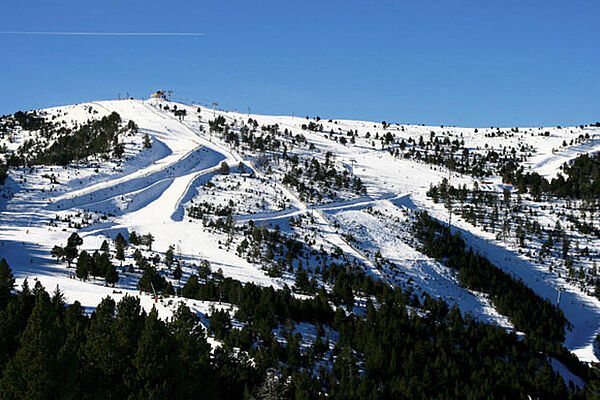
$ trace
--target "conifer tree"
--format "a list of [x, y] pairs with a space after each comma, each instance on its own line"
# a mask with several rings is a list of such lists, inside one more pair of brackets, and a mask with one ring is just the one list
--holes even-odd
[[0, 261], [0, 311], [7, 305], [14, 287], [15, 280], [10, 267], [3, 257]]
[[144, 140], [143, 144], [144, 148], [151, 148], [152, 146], [152, 144], [148, 134], [145, 134], [144, 136]]
[[200, 323], [198, 316], [182, 303], [175, 312], [168, 326], [174, 340], [177, 358], [179, 364], [176, 370], [177, 380], [183, 383], [175, 388], [177, 398], [219, 398], [219, 392], [215, 373], [210, 365], [210, 352], [211, 348], [206, 339], [203, 328]]
[[197, 275], [193, 275], [188, 278], [183, 288], [182, 295], [187, 298], [197, 298], [199, 291], [200, 288]]
[[64, 259], [65, 255], [65, 250], [63, 247], [56, 245], [52, 248], [51, 252], [51, 256], [57, 259], [57, 261], [62, 260]]
[[153, 307], [146, 320], [138, 342], [138, 348], [133, 362], [136, 369], [134, 384], [130, 389], [132, 393], [136, 393], [138, 398], [148, 398], [152, 399], [169, 398], [173, 389], [173, 385], [177, 382], [172, 381], [173, 374], [177, 367], [175, 362], [173, 342], [165, 324], [158, 316], [157, 310]]
[[178, 280], [178, 282], [179, 282], [183, 274], [182, 270], [180, 265], [178, 264], [174, 270], [173, 273], [173, 278]]
[[109, 244], [107, 240], [104, 240], [101, 245], [100, 250], [103, 252], [108, 252], [110, 248], [109, 249]]
[[83, 244], [83, 239], [75, 232], [74, 232], [68, 237], [67, 247], [75, 247], [75, 248]]
[[88, 268], [89, 274], [95, 277], [103, 275], [100, 271], [100, 266], [101, 262], [100, 261], [101, 253], [100, 253], [96, 250], [88, 260], [89, 262]]
[[119, 391], [117, 386], [121, 379], [120, 372], [115, 366], [115, 362], [126, 355], [118, 351], [113, 331], [113, 322], [115, 318], [115, 301], [109, 297], [105, 297], [98, 305], [85, 332], [85, 341], [81, 350], [81, 360], [83, 373], [82, 384], [90, 395], [89, 397], [98, 399], [107, 398], [118, 398], [113, 395]]
[[146, 315], [140, 304], [139, 298], [125, 295], [117, 305], [117, 314], [112, 328], [112, 332], [117, 353], [120, 355], [113, 363], [113, 367], [124, 383], [120, 390], [122, 391], [117, 398], [126, 398], [128, 395], [127, 387], [134, 387], [135, 375], [135, 368], [133, 362], [134, 357], [138, 348], [138, 341], [144, 326]]
[[140, 244], [147, 246], [147, 248], [150, 252], [152, 249], [152, 245], [154, 241], [155, 240], [153, 235], [151, 233], [147, 233], [149, 234], [146, 234], [141, 237], [141, 242]]
[[152, 266], [147, 266], [144, 270], [142, 277], [138, 280], [137, 289], [152, 293], [154, 290], [158, 293], [162, 291], [167, 285], [165, 278], [158, 274], [157, 270]]
[[302, 293], [308, 293], [310, 290], [310, 282], [308, 278], [308, 276], [305, 270], [301, 268], [299, 268], [296, 273], [296, 281], [294, 287], [297, 292]]
[[43, 399], [58, 398], [61, 386], [58, 355], [64, 341], [63, 333], [60, 328], [58, 317], [47, 293], [42, 289], [37, 295], [34, 307], [20, 341], [21, 345], [14, 358], [9, 361], [0, 381], [0, 399]]
[[169, 269], [172, 267], [174, 259], [174, 246], [170, 244], [165, 254], [165, 264]]
[[106, 273], [108, 269], [113, 268], [112, 264], [107, 253], [101, 253], [98, 258], [97, 265], [98, 272], [99, 276], [106, 276]]
[[24, 281], [24, 289], [19, 296], [13, 296], [6, 307], [0, 313], [0, 370], [2, 370], [8, 361], [15, 353], [18, 348], [20, 336], [25, 328], [35, 299], [31, 294], [27, 286], [27, 282]]
[[[81, 372], [81, 368], [79, 352], [85, 340], [85, 327], [87, 323], [87, 318], [83, 312], [80, 302], [76, 301], [66, 308], [62, 319], [66, 336], [65, 343], [59, 352], [59, 364], [57, 367], [60, 373], [60, 381], [61, 381], [59, 398], [64, 399], [78, 399], [80, 395]], [[55, 305], [60, 303], [62, 296], [53, 296], [53, 301]], [[62, 307], [64, 308], [64, 302]]]
[[168, 282], [166, 287], [163, 292], [165, 295], [170, 296], [174, 296], [175, 294], [175, 290], [171, 282]]
[[117, 271], [115, 267], [110, 261], [106, 267], [105, 274], [105, 279], [107, 284], [109, 285], [113, 285], [113, 284], [118, 282], [119, 280], [119, 276]]
[[89, 275], [90, 259], [89, 254], [85, 251], [81, 251], [77, 261], [76, 272], [76, 277], [82, 280], [87, 280]]
[[129, 243], [133, 245], [139, 245], [139, 237], [135, 231], [133, 231], [129, 233]]
[[118, 233], [116, 239], [115, 237], [116, 258], [118, 260], [124, 261], [125, 257], [125, 252], [124, 252], [127, 245], [127, 243], [125, 239], [121, 233]]
[[82, 239], [76, 232], [73, 232], [68, 239], [67, 245], [64, 249], [64, 257], [68, 262], [70, 268], [71, 263], [77, 256], [78, 252], [77, 247], [84, 243]]

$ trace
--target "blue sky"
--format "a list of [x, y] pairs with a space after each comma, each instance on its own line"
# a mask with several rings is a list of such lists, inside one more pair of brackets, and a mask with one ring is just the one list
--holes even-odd
[[144, 98], [155, 89], [172, 89], [178, 98], [208, 103], [216, 101], [224, 108], [263, 113], [304, 115], [394, 122], [476, 126], [570, 125], [600, 121], [600, 1], [501, 1], [269, 1], [108, 1], [32, 1], [12, 2], [0, 12], [0, 31], [172, 32], [203, 32], [202, 37], [144, 37], [48, 36], [0, 34], [0, 113], [117, 97], [118, 92]]

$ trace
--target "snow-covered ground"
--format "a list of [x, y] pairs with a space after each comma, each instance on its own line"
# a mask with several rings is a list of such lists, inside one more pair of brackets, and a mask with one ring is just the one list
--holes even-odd
[[[311, 120], [323, 125], [322, 132], [302, 129], [309, 121], [299, 117], [251, 115], [155, 100], [104, 101], [45, 110], [46, 115], [56, 115], [55, 121], [80, 122], [117, 112], [124, 121], [132, 120], [140, 127], [137, 137], [127, 138], [126, 161], [97, 161], [84, 165], [12, 170], [6, 184], [0, 188], [5, 197], [0, 199], [0, 255], [6, 258], [18, 280], [38, 280], [51, 291], [58, 284], [70, 302], [77, 300], [90, 310], [105, 296], [141, 296], [143, 307], [157, 306], [160, 314], [167, 317], [181, 300], [200, 313], [207, 313], [208, 305], [198, 301], [176, 298], [156, 300], [136, 290], [137, 275], [124, 273], [114, 288], [105, 286], [101, 280], [80, 281], [72, 278], [73, 271], [50, 257], [53, 245], [64, 245], [72, 232], [78, 231], [84, 242], [80, 248], [94, 252], [106, 238], [133, 231], [155, 235], [154, 250], [163, 254], [171, 244], [177, 248], [177, 256], [187, 264], [182, 282], [170, 281], [179, 288], [200, 260], [206, 260], [225, 275], [246, 282], [282, 287], [291, 277], [270, 278], [261, 266], [237, 254], [227, 235], [207, 227], [188, 213], [191, 206], [203, 204], [232, 208], [234, 222], [278, 225], [284, 234], [298, 234], [302, 229], [291, 227], [290, 218], [309, 215], [315, 222], [305, 225], [303, 235], [314, 232], [314, 247], [336, 248], [361, 263], [368, 272], [391, 283], [439, 297], [482, 320], [512, 329], [510, 322], [495, 310], [486, 296], [463, 288], [449, 269], [412, 248], [405, 228], [405, 210], [426, 210], [443, 221], [448, 218], [443, 206], [432, 202], [425, 194], [431, 185], [449, 177], [453, 184], [473, 184], [474, 179], [431, 164], [389, 154], [374, 138], [390, 132], [398, 138], [417, 140], [432, 135], [463, 140], [472, 153], [489, 149], [512, 149], [528, 158], [523, 165], [548, 177], [556, 176], [561, 165], [582, 153], [600, 152], [600, 128], [531, 128], [507, 129], [487, 128], [478, 130], [463, 128], [404, 125], [344, 120]], [[465, 239], [498, 266], [522, 280], [541, 296], [556, 301], [557, 287], [564, 287], [560, 306], [573, 327], [564, 344], [583, 361], [599, 361], [594, 344], [600, 329], [600, 301], [531, 263], [508, 245], [457, 217], [452, 223]], [[361, 179], [367, 193], [358, 194], [348, 190], [332, 190], [333, 195], [318, 201], [304, 201], [295, 189], [282, 182], [284, 165], [274, 164], [270, 171], [256, 165], [262, 156], [275, 157], [277, 152], [258, 152], [243, 145], [231, 146], [218, 134], [210, 133], [207, 121], [219, 116], [238, 131], [250, 118], [262, 125], [276, 125], [290, 134], [281, 138], [289, 153], [299, 155], [302, 170], [313, 156], [322, 162], [329, 151], [339, 170]], [[22, 131], [0, 141], [12, 151], [35, 134]], [[485, 178], [491, 190], [503, 190], [500, 177]], [[395, 267], [379, 268], [373, 256], [378, 252]], [[153, 144], [149, 150], [141, 147], [143, 134], [149, 135]], [[222, 161], [232, 167], [229, 175], [219, 174]], [[355, 131], [354, 144], [337, 140]], [[181, 119], [172, 113], [174, 106], [187, 112]], [[305, 137], [307, 145], [293, 142], [295, 134]], [[54, 173], [58, 183], [52, 184], [43, 176]]]

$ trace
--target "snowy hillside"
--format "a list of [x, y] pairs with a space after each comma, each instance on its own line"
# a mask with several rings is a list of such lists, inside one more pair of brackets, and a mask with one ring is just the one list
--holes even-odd
[[[452, 256], [427, 250], [427, 239], [414, 229], [422, 210], [445, 225], [449, 222], [465, 243], [516, 282], [521, 280], [540, 301], [549, 310], [560, 310], [566, 320], [563, 345], [583, 362], [600, 361], [596, 337], [600, 334], [600, 301], [596, 294], [596, 264], [600, 250], [597, 201], [539, 195], [527, 185], [507, 180], [522, 165], [522, 175], [534, 172], [551, 181], [580, 155], [600, 152], [600, 128], [592, 126], [540, 128], [466, 128], [244, 114], [157, 99], [103, 101], [36, 111], [34, 123], [8, 115], [1, 120], [0, 159], [9, 164], [7, 180], [0, 187], [0, 256], [10, 264], [19, 288], [24, 280], [41, 282], [49, 291], [59, 285], [69, 304], [79, 300], [89, 315], [106, 295], [118, 301], [127, 295], [137, 297], [146, 311], [155, 306], [162, 318], [170, 317], [182, 301], [200, 316], [205, 326], [214, 307], [235, 311], [235, 306], [226, 302], [195, 299], [182, 295], [187, 281], [208, 274], [277, 289], [289, 287], [298, 299], [314, 298], [321, 289], [330, 292], [339, 289], [330, 272], [340, 265], [423, 298], [424, 294], [457, 306], [463, 314], [526, 336], [530, 334], [518, 311], [507, 311], [500, 295], [466, 284], [460, 266], [452, 264]], [[66, 163], [55, 163], [56, 146], [72, 141], [68, 132], [95, 132], [93, 122], [115, 114], [120, 118], [113, 138], [84, 154], [78, 149]], [[111, 283], [104, 272], [83, 274], [77, 255], [68, 257], [69, 238], [76, 232], [82, 239], [75, 252], [105, 251], [118, 272], [118, 282]], [[364, 316], [370, 296], [355, 292], [355, 301], [343, 309]], [[299, 322], [294, 329], [301, 333], [305, 348], [315, 341], [315, 325]], [[553, 368], [574, 380], [583, 385], [562, 363], [554, 359]], [[120, 234], [128, 243], [120, 257], [115, 242]], [[141, 281], [162, 282], [165, 287], [139, 286]], [[156, 279], [143, 277], [150, 268], [158, 274]], [[326, 331], [326, 335], [335, 342], [336, 331]]]

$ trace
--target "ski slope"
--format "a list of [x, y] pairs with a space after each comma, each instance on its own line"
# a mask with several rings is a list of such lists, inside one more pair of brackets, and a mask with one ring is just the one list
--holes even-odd
[[[55, 244], [64, 245], [73, 228], [55, 221], [90, 214], [88, 222], [78, 230], [84, 241], [82, 249], [97, 250], [104, 239], [134, 230], [139, 233], [152, 233], [156, 239], [152, 247], [163, 254], [171, 244], [176, 246], [179, 258], [191, 265], [207, 260], [225, 275], [242, 281], [278, 287], [294, 285], [292, 276], [269, 277], [259, 265], [239, 256], [224, 234], [209, 229], [185, 216], [186, 207], [201, 195], [201, 189], [218, 175], [221, 162], [227, 162], [235, 175], [240, 164], [253, 173], [256, 191], [275, 194], [285, 200], [286, 208], [254, 211], [235, 216], [237, 225], [253, 222], [281, 228], [286, 233], [292, 232], [289, 221], [300, 216], [312, 216], [317, 244], [339, 249], [365, 265], [369, 273], [387, 282], [439, 297], [482, 320], [512, 329], [510, 322], [496, 311], [485, 296], [462, 288], [450, 270], [409, 246], [399, 226], [403, 223], [406, 210], [426, 210], [441, 221], [447, 218], [442, 205], [434, 204], [425, 194], [429, 187], [449, 177], [454, 184], [473, 184], [473, 179], [431, 165], [393, 156], [364, 138], [367, 131], [373, 135], [392, 131], [408, 139], [448, 132], [465, 139], [474, 150], [489, 146], [518, 146], [526, 143], [537, 150], [527, 163], [528, 167], [548, 177], [556, 176], [562, 164], [580, 154], [600, 151], [600, 129], [584, 128], [590, 136], [589, 141], [556, 151], [563, 141], [575, 139], [583, 132], [565, 128], [547, 128], [549, 136], [537, 135], [538, 128], [521, 129], [511, 137], [484, 137], [493, 130], [405, 125], [384, 128], [380, 123], [347, 120], [321, 121], [325, 131], [346, 132], [356, 130], [360, 139], [353, 145], [345, 145], [326, 137], [323, 133], [301, 129], [307, 119], [284, 116], [266, 116], [222, 111], [154, 99], [102, 101], [45, 110], [48, 114], [59, 113], [64, 120], [83, 122], [90, 117], [86, 107], [92, 107], [102, 116], [116, 111], [124, 121], [133, 120], [139, 125], [140, 135], [148, 134], [153, 144], [151, 149], [127, 153], [131, 156], [121, 165], [107, 163], [99, 168], [82, 166], [51, 170], [59, 176], [60, 185], [51, 190], [41, 190], [49, 185], [42, 175], [51, 169], [44, 167], [35, 172], [13, 171], [2, 191], [8, 197], [0, 200], [0, 254], [8, 260], [19, 283], [38, 280], [51, 291], [57, 284], [65, 293], [68, 301], [79, 301], [89, 312], [104, 297], [110, 295], [117, 300], [126, 294], [141, 297], [143, 306], [148, 309], [156, 304], [162, 316], [168, 316], [181, 300], [200, 313], [206, 313], [209, 305], [184, 299], [154, 301], [153, 297], [137, 292], [135, 278], [124, 273], [115, 288], [105, 286], [101, 280], [80, 281], [71, 277], [73, 270], [51, 258], [50, 251]], [[208, 131], [206, 121], [220, 115], [236, 126], [251, 118], [266, 126], [276, 124], [294, 134], [302, 134], [320, 153], [331, 152], [336, 160], [361, 179], [368, 193], [353, 199], [315, 204], [304, 203], [295, 191], [255, 166], [256, 154], [233, 148]], [[600, 332], [600, 302], [594, 297], [532, 265], [509, 246], [497, 241], [491, 234], [482, 231], [457, 218], [452, 225], [467, 241], [505, 271], [521, 279], [541, 296], [556, 301], [556, 287], [564, 287], [560, 306], [573, 327], [567, 334], [565, 345], [583, 361], [599, 361], [594, 339]], [[373, 255], [377, 251], [394, 263], [398, 269], [381, 269], [375, 264]], [[181, 120], [165, 109], [167, 105], [188, 111]], [[374, 217], [371, 210], [379, 210], [390, 218]], [[225, 203], [228, 192], [222, 192], [218, 198]], [[27, 174], [27, 182], [19, 181], [22, 174]], [[186, 276], [194, 272], [191, 267], [184, 271]], [[354, 242], [347, 240], [347, 234], [353, 234]], [[172, 284], [182, 287], [184, 280]]]

